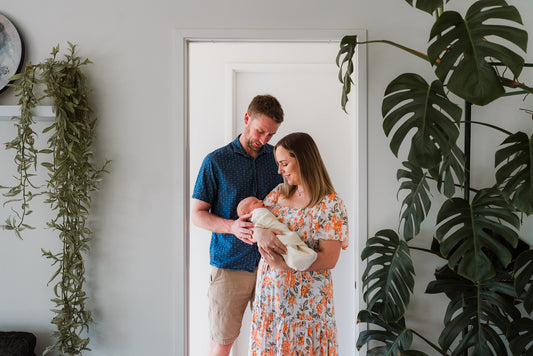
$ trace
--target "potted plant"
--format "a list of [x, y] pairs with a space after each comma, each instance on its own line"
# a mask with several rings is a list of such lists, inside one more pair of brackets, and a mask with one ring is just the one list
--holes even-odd
[[[342, 39], [337, 61], [340, 68], [339, 78], [343, 84], [342, 105], [345, 109], [352, 83], [353, 55], [357, 45], [379, 42], [395, 46], [422, 59], [434, 69], [435, 76], [430, 83], [417, 73], [401, 74], [387, 86], [382, 104], [383, 130], [390, 139], [390, 149], [397, 157], [401, 146], [408, 146], [408, 157], [396, 174], [400, 184], [399, 191], [404, 197], [400, 214], [400, 232], [385, 228], [369, 238], [361, 257], [368, 263], [363, 275], [363, 295], [367, 308], [359, 312], [358, 319], [368, 327], [359, 334], [357, 348], [367, 345], [369, 355], [426, 355], [420, 351], [411, 349], [413, 339], [416, 335], [440, 355], [524, 355], [533, 353], [533, 252], [530, 245], [522, 240], [519, 231], [522, 221], [533, 213], [533, 136], [531, 132], [511, 132], [481, 120], [471, 120], [470, 105], [493, 105], [512, 88], [513, 93], [533, 93], [533, 89], [518, 79], [525, 64], [523, 59], [513, 48], [526, 52], [528, 33], [518, 26], [522, 24], [519, 10], [502, 0], [474, 0], [464, 16], [454, 11], [444, 11], [444, 0], [407, 1], [411, 6], [435, 16], [436, 20], [428, 33], [429, 43], [426, 54], [386, 40], [358, 42], [356, 36], [347, 36]], [[420, 331], [407, 327], [405, 317], [414, 288], [415, 267], [409, 251], [415, 248], [439, 257], [443, 261], [425, 290], [427, 294], [443, 293], [450, 299], [438, 341], [431, 341]], [[486, 125], [507, 135], [494, 155], [494, 171], [483, 174], [494, 174], [496, 184], [488, 187], [470, 187], [470, 153], [471, 125]], [[432, 243], [424, 249], [410, 246], [410, 241], [419, 235], [422, 222], [428, 217], [436, 191], [446, 198], [437, 212]], [[460, 106], [449, 98], [449, 92], [467, 103], [464, 116]], [[466, 137], [462, 148], [458, 142], [461, 132]]]
[[[4, 195], [10, 199], [3, 204], [16, 204], [13, 214], [2, 227], [15, 232], [20, 239], [22, 231], [33, 227], [26, 222], [26, 217], [32, 213], [30, 203], [35, 196], [43, 195], [55, 217], [46, 224], [57, 231], [62, 244], [62, 250], [57, 252], [43, 251], [43, 255], [51, 260], [56, 269], [49, 283], [55, 281], [54, 316], [51, 322], [58, 328], [54, 331], [55, 343], [45, 350], [45, 354], [55, 349], [62, 355], [79, 355], [84, 350], [88, 350], [89, 337], [83, 337], [92, 320], [90, 312], [86, 306], [84, 255], [88, 252], [91, 233], [87, 223], [91, 202], [91, 193], [98, 188], [101, 174], [105, 171], [106, 162], [102, 168], [96, 168], [93, 161], [92, 145], [96, 120], [89, 102], [90, 93], [82, 67], [91, 62], [81, 58], [75, 53], [75, 46], [69, 43], [70, 51], [62, 58], [58, 58], [59, 47], [54, 47], [50, 58], [39, 64], [27, 63], [23, 71], [12, 78], [18, 82], [14, 85], [22, 113], [14, 118], [18, 133], [7, 145], [7, 149], [15, 149], [15, 158], [17, 183], [9, 187]], [[44, 100], [51, 101], [56, 120], [42, 132], [48, 134], [47, 147], [35, 148], [37, 134], [34, 130], [33, 109]], [[45, 156], [41, 164], [48, 173], [45, 185], [35, 185], [33, 179], [37, 174], [38, 161]]]

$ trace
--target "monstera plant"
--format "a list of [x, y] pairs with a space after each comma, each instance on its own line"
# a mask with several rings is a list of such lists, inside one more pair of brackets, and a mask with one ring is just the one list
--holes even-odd
[[[45, 350], [45, 354], [56, 349], [60, 355], [80, 355], [83, 350], [88, 350], [89, 337], [84, 337], [92, 320], [90, 311], [86, 307], [87, 296], [84, 289], [85, 277], [84, 256], [89, 250], [89, 241], [92, 233], [88, 226], [88, 220], [91, 202], [91, 193], [98, 188], [101, 173], [105, 171], [106, 162], [102, 168], [95, 167], [92, 148], [96, 120], [89, 103], [90, 91], [82, 68], [91, 62], [76, 55], [74, 45], [70, 44], [70, 51], [62, 58], [58, 57], [59, 47], [55, 47], [50, 58], [38, 64], [27, 63], [23, 71], [12, 78], [18, 82], [14, 85], [21, 109], [21, 115], [13, 118], [17, 129], [16, 137], [6, 144], [7, 148], [15, 150], [16, 184], [2, 187], [8, 190], [3, 195], [9, 199], [3, 203], [14, 205], [13, 213], [1, 227], [13, 231], [21, 239], [24, 230], [35, 228], [26, 221], [32, 212], [33, 198], [44, 195], [44, 201], [55, 215], [46, 225], [58, 232], [62, 247], [59, 252], [42, 251], [44, 256], [50, 260], [55, 269], [50, 282], [54, 282], [54, 316], [51, 322], [58, 329], [54, 331], [55, 343]], [[56, 118], [42, 133], [49, 135], [46, 147], [38, 148], [37, 134], [34, 129], [33, 109], [44, 100], [50, 101]], [[45, 168], [47, 175], [45, 184], [36, 184], [39, 163]]]
[[[390, 149], [397, 157], [402, 146], [408, 149], [407, 159], [397, 173], [402, 200], [399, 229], [383, 229], [368, 239], [362, 255], [367, 267], [363, 274], [363, 294], [367, 307], [359, 312], [358, 319], [367, 326], [359, 335], [357, 348], [367, 345], [369, 355], [426, 355], [421, 351], [412, 349], [413, 337], [418, 337], [439, 355], [533, 355], [533, 250], [520, 234], [521, 223], [533, 214], [533, 132], [513, 132], [486, 122], [471, 120], [471, 106], [497, 105], [499, 98], [509, 95], [533, 93], [533, 89], [519, 80], [523, 68], [529, 66], [518, 52], [527, 52], [528, 34], [521, 27], [522, 22], [519, 10], [502, 0], [481, 0], [473, 2], [464, 15], [443, 9], [450, 1], [436, 0], [405, 0], [414, 8], [435, 16], [436, 20], [428, 33], [429, 43], [426, 54], [386, 40], [359, 42], [356, 36], [343, 37], [337, 59], [339, 78], [344, 85], [341, 102], [344, 109], [352, 86], [353, 58], [356, 46], [379, 42], [395, 46], [422, 59], [433, 68], [435, 77], [429, 82], [417, 73], [401, 74], [386, 87], [382, 104], [383, 130], [390, 139]], [[414, 247], [438, 257], [442, 260], [425, 292], [431, 294], [443, 293], [449, 300], [439, 340], [431, 341], [420, 332], [406, 326], [406, 314], [415, 285], [415, 265], [409, 253]], [[488, 187], [470, 187], [470, 143], [472, 125], [483, 125], [499, 131], [506, 136], [494, 156], [494, 170], [482, 174], [493, 174], [495, 184]], [[410, 246], [410, 242], [420, 235], [421, 225], [429, 216], [435, 197], [444, 196], [444, 202], [437, 211], [431, 245], [424, 248]], [[450, 93], [462, 103], [466, 103], [464, 116], [460, 105], [452, 101]], [[462, 133], [464, 144], [457, 142]]]

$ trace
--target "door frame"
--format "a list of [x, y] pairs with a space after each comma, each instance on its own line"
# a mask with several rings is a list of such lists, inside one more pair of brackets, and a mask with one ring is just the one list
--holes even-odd
[[[339, 42], [345, 34], [356, 35], [362, 41], [366, 41], [366, 30], [358, 29], [328, 30], [286, 30], [176, 29], [173, 36], [172, 87], [172, 102], [173, 128], [176, 135], [173, 144], [173, 148], [177, 161], [171, 174], [178, 179], [171, 193], [175, 200], [175, 235], [173, 250], [175, 254], [171, 268], [174, 284], [172, 291], [175, 302], [173, 313], [174, 321], [172, 334], [174, 338], [173, 347], [175, 356], [189, 355], [189, 333], [188, 326], [189, 312], [188, 293], [189, 277], [189, 195], [189, 142], [188, 87], [188, 43], [194, 42]], [[355, 168], [356, 186], [354, 199], [357, 211], [354, 218], [356, 225], [356, 236], [365, 236], [357, 241], [359, 252], [365, 245], [367, 233], [367, 83], [367, 61], [366, 46], [358, 46], [355, 55], [356, 59], [354, 71], [358, 77], [359, 89], [356, 93], [357, 97], [347, 109], [356, 110], [358, 119], [355, 125], [357, 140], [356, 151], [357, 163]], [[356, 275], [358, 278], [362, 272], [362, 263], [359, 259], [356, 263], [357, 268]], [[357, 288], [359, 296], [359, 310], [363, 306], [361, 289]], [[339, 99], [341, 90], [339, 83]]]

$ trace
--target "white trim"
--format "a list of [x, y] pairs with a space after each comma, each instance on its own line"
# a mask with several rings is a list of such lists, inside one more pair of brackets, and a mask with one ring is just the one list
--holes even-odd
[[310, 74], [324, 72], [324, 73], [331, 72], [332, 78], [337, 72], [332, 72], [330, 63], [227, 63], [225, 66], [225, 85], [226, 89], [225, 104], [226, 109], [225, 120], [225, 142], [229, 143], [240, 133], [238, 129], [238, 124], [237, 120], [242, 120], [237, 115], [237, 110], [235, 101], [237, 86], [236, 82], [238, 73], [308, 73]]
[[[0, 121], [9, 121], [14, 116], [19, 116], [21, 107], [20, 105], [0, 105]], [[34, 119], [40, 118], [39, 121], [49, 121], [48, 119], [56, 118], [51, 106], [36, 106], [33, 110]]]
[[229, 143], [236, 137], [235, 133], [237, 124], [235, 121], [236, 113], [236, 76], [239, 71], [237, 66], [233, 64], [226, 64], [225, 69], [225, 109], [225, 143]]
[[[189, 170], [188, 157], [189, 151], [187, 94], [188, 42], [339, 42], [343, 36], [356, 34], [362, 41], [366, 40], [366, 31], [358, 29], [320, 30], [235, 30], [205, 29], [176, 29], [174, 35], [172, 70], [173, 80], [173, 114], [176, 133], [175, 148], [177, 156], [176, 176], [178, 180], [174, 191], [177, 201], [176, 223], [177, 233], [173, 249], [176, 253], [172, 267], [175, 284], [173, 290], [173, 295], [176, 302], [173, 314], [175, 318], [174, 327], [174, 356], [188, 355], [188, 270], [189, 198]], [[356, 123], [357, 147], [354, 147], [358, 158], [358, 164], [356, 169], [357, 185], [355, 200], [357, 207], [356, 217], [360, 249], [364, 244], [367, 235], [367, 97], [366, 46], [359, 46], [356, 52], [359, 77], [358, 82], [362, 84], [357, 92], [357, 98], [351, 107], [358, 112], [358, 122]], [[233, 111], [234, 103], [229, 104], [226, 112]], [[360, 286], [358, 284], [359, 304], [362, 303]], [[354, 103], [361, 103], [356, 108]]]
[[[356, 222], [356, 228], [358, 229], [357, 240], [359, 257], [366, 245], [366, 241], [368, 237], [368, 188], [367, 184], [368, 170], [368, 144], [367, 139], [368, 135], [367, 126], [368, 121], [367, 116], [368, 99], [367, 94], [368, 90], [367, 73], [367, 60], [366, 45], [360, 45], [356, 47], [357, 69], [354, 73], [358, 73], [359, 78], [357, 78], [358, 86], [354, 86], [357, 91], [357, 100], [351, 104], [359, 104], [357, 108], [359, 120], [356, 125], [357, 135], [357, 147], [355, 147], [355, 151], [357, 159], [357, 163], [355, 175], [356, 179], [356, 194], [355, 201], [357, 205]], [[361, 277], [367, 264], [357, 257], [355, 275], [357, 279], [357, 283], [356, 288], [358, 296], [358, 303], [356, 313], [366, 308], [363, 297], [362, 284]], [[359, 43], [367, 40], [366, 32], [357, 33]], [[355, 340], [357, 340], [362, 325], [358, 322], [355, 327]]]
[[172, 240], [176, 242], [172, 249], [176, 254], [173, 259], [172, 272], [174, 284], [172, 291], [175, 302], [173, 329], [174, 341], [173, 346], [174, 350], [173, 354], [177, 356], [188, 355], [188, 284], [188, 239], [189, 205], [188, 193], [189, 189], [188, 154], [188, 123], [187, 74], [188, 70], [187, 55], [187, 42], [190, 36], [177, 30], [174, 34], [173, 58], [171, 71], [173, 79], [172, 83], [174, 103], [172, 109], [175, 127], [176, 137], [174, 148], [177, 158], [174, 175], [178, 180], [171, 196], [176, 196], [177, 202], [175, 215], [176, 237]]

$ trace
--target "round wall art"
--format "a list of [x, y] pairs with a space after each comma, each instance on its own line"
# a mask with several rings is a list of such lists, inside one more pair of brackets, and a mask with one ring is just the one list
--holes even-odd
[[5, 90], [10, 82], [10, 78], [20, 70], [22, 66], [24, 53], [22, 40], [16, 28], [8, 18], [1, 14], [0, 15], [0, 93]]

